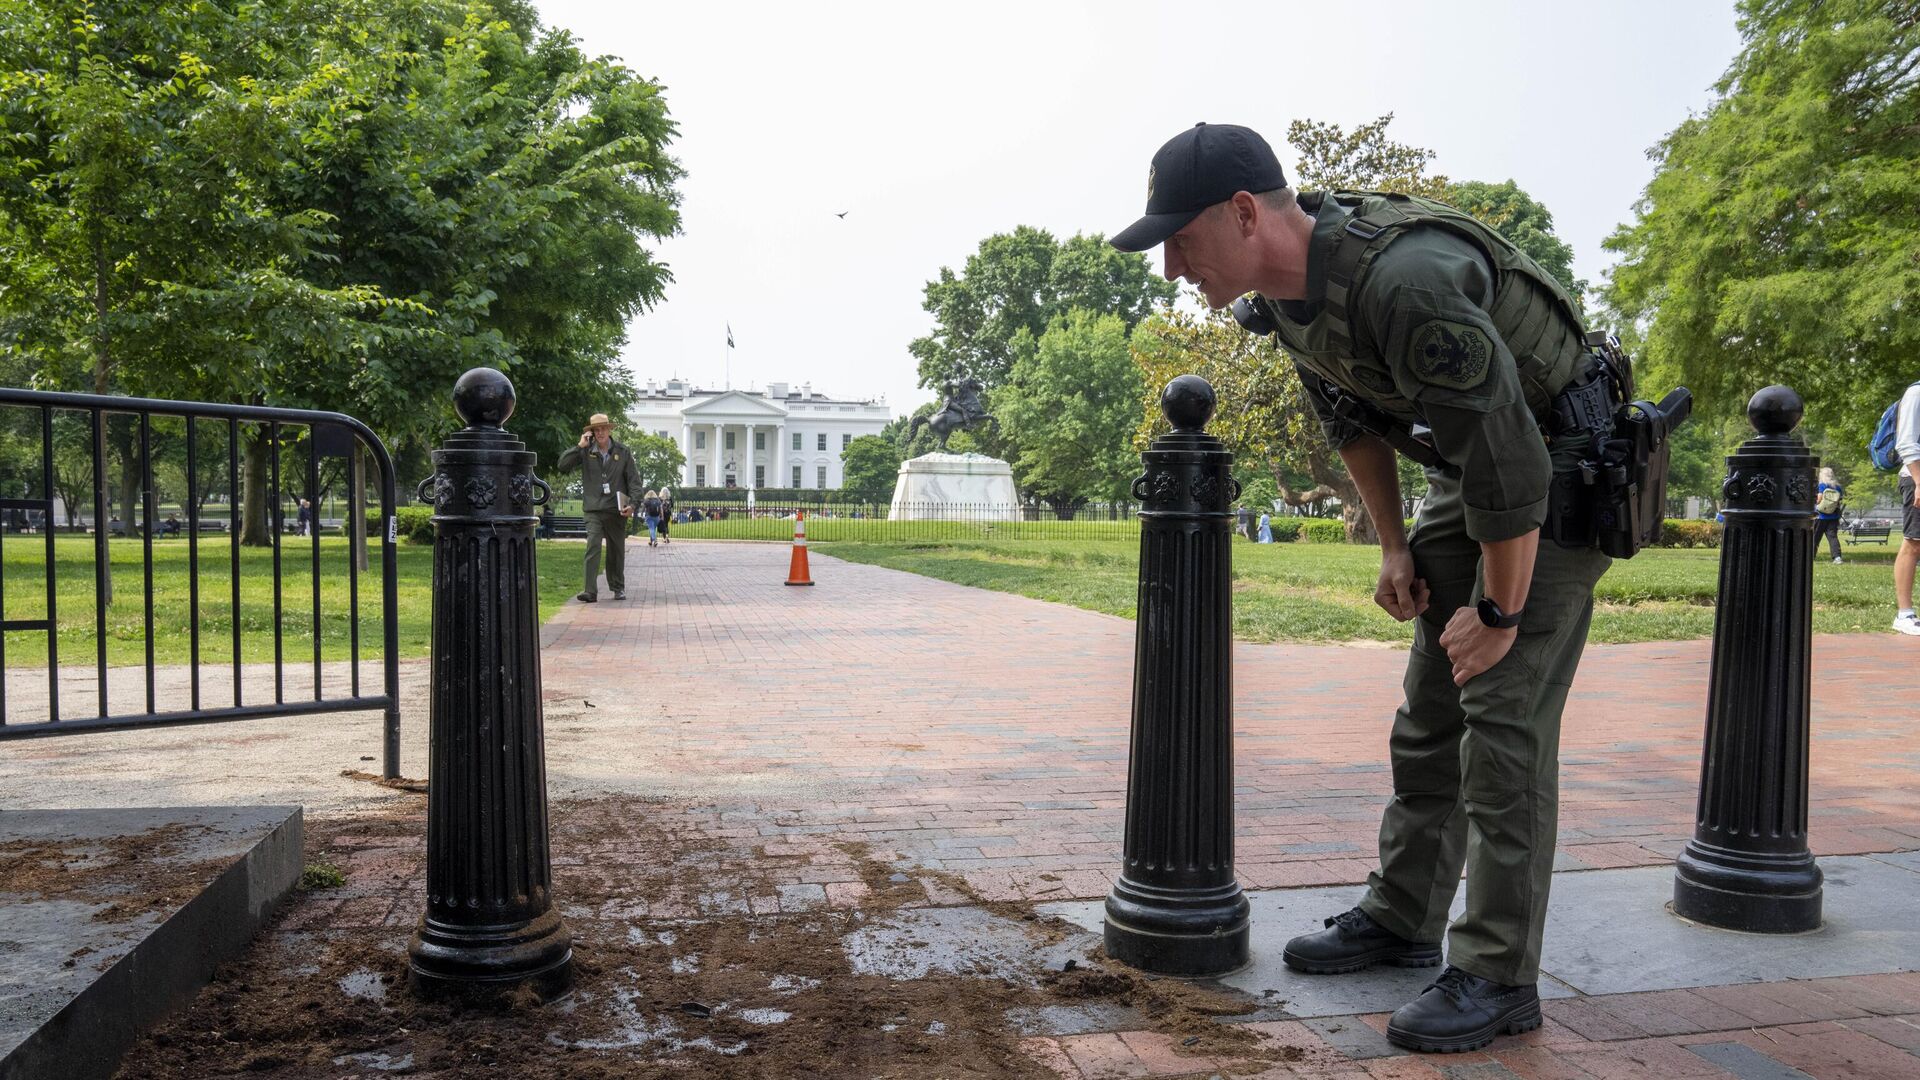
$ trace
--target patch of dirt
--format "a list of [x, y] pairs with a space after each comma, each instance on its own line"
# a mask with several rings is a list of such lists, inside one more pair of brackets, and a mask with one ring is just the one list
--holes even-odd
[[342, 770], [340, 775], [347, 778], [370, 783], [395, 790], [426, 795], [428, 789], [428, 780], [402, 777], [389, 780], [379, 775], [360, 770]]
[[17, 840], [0, 843], [0, 892], [27, 896], [106, 904], [91, 917], [102, 922], [123, 922], [151, 911], [168, 909], [187, 901], [232, 860], [232, 856], [188, 859], [178, 857], [189, 839], [211, 831], [205, 826], [176, 823], [133, 834], [101, 839], [74, 839], [55, 843], [33, 840]]
[[[430, 1073], [436, 1077], [520, 1076], [572, 1080], [684, 1077], [721, 1080], [1052, 1080], [1052, 1072], [1025, 1054], [1007, 1011], [1109, 999], [1136, 1008], [1183, 1053], [1231, 1061], [1237, 1074], [1300, 1057], [1300, 1050], [1264, 1043], [1251, 1031], [1214, 1020], [1254, 1009], [1246, 997], [1110, 967], [1098, 953], [1070, 972], [977, 973], [901, 979], [855, 972], [844, 944], [848, 936], [949, 889], [966, 902], [1018, 921], [1037, 950], [1081, 932], [1015, 903], [983, 900], [960, 876], [905, 867], [859, 843], [796, 845], [759, 837], [717, 837], [655, 799], [618, 798], [554, 804], [555, 890], [575, 943], [574, 992], [546, 1006], [525, 997], [481, 1003], [422, 1000], [410, 988], [405, 945], [424, 902], [421, 878], [404, 883], [387, 926], [293, 931], [286, 925], [322, 899], [303, 897], [238, 961], [222, 969], [190, 1008], [144, 1038], [125, 1058], [118, 1080], [171, 1080], [242, 1073], [290, 1080]], [[308, 824], [309, 855], [424, 861], [418, 846], [425, 823], [418, 811]], [[844, 858], [869, 889], [857, 906], [753, 915], [804, 864]]]

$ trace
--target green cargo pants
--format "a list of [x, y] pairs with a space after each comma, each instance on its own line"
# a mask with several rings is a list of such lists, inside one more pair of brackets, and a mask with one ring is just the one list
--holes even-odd
[[[1516, 642], [1499, 663], [1457, 688], [1439, 638], [1455, 611], [1481, 599], [1480, 546], [1466, 534], [1458, 475], [1429, 469], [1429, 491], [1410, 541], [1416, 572], [1431, 588], [1430, 608], [1419, 618], [1404, 682], [1405, 701], [1396, 714], [1390, 744], [1394, 792], [1381, 821], [1379, 869], [1370, 876], [1362, 909], [1390, 932], [1421, 943], [1438, 943], [1447, 932], [1447, 962], [1481, 978], [1512, 985], [1536, 983], [1556, 841], [1558, 748], [1562, 710], [1588, 633], [1594, 585], [1611, 561], [1596, 549], [1569, 550], [1542, 538]], [[1464, 913], [1447, 931], [1447, 915], [1464, 865], [1467, 874]]]
[[625, 591], [624, 562], [627, 535], [626, 520], [618, 511], [585, 512], [586, 548], [584, 564], [584, 592], [589, 595], [598, 595], [597, 580], [599, 574], [602, 542], [606, 542], [606, 575], [609, 588], [617, 593]]

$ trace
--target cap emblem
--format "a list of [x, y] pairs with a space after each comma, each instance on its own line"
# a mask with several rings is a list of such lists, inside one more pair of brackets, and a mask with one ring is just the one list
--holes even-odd
[[1150, 201], [1153, 198], [1156, 178], [1156, 167], [1150, 163], [1147, 190], [1147, 194]]

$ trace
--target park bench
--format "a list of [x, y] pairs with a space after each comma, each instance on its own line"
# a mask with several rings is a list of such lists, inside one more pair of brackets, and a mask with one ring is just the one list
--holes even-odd
[[1851, 541], [1857, 543], [1864, 541], [1869, 541], [1886, 544], [1890, 536], [1891, 526], [1886, 524], [1876, 524], [1856, 523], [1848, 528]]
[[584, 516], [562, 516], [556, 515], [553, 520], [553, 535], [557, 538], [586, 538], [586, 522]]

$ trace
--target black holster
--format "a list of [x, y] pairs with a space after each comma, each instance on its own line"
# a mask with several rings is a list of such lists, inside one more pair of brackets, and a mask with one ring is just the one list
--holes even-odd
[[1552, 402], [1547, 432], [1556, 450], [1569, 444], [1580, 449], [1576, 467], [1557, 469], [1551, 483], [1545, 533], [1563, 547], [1597, 547], [1613, 558], [1628, 558], [1658, 541], [1664, 517], [1671, 433], [1691, 414], [1691, 393], [1684, 387], [1671, 391], [1660, 403], [1631, 399], [1632, 382], [1626, 357], [1610, 335], [1594, 334], [1587, 339], [1593, 349], [1587, 367]]

